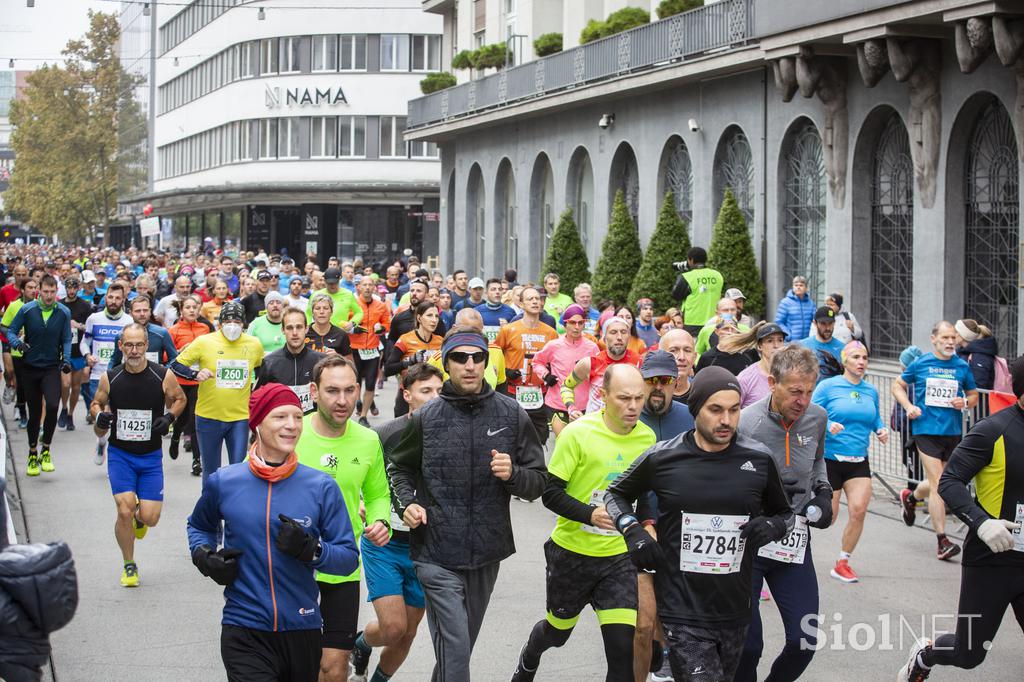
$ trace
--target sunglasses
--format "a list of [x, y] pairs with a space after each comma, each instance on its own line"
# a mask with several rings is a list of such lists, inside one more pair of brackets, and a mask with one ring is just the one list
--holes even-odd
[[469, 359], [473, 360], [474, 364], [482, 364], [487, 357], [487, 353], [483, 351], [468, 352], [460, 351], [451, 351], [447, 356], [448, 359], [458, 364], [463, 365], [467, 363]]
[[562, 323], [565, 325], [582, 326], [586, 323], [582, 320], [567, 319]]
[[644, 380], [647, 385], [654, 386], [656, 385], [663, 386], [676, 382], [672, 377], [664, 376], [661, 377], [651, 377]]

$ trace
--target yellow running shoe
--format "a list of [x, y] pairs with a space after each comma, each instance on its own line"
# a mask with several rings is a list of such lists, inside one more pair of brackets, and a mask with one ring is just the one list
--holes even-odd
[[41, 472], [38, 456], [36, 453], [30, 452], [28, 456], [28, 462], [26, 472], [27, 476], [39, 476]]
[[124, 565], [120, 581], [123, 587], [136, 587], [140, 584], [137, 565], [133, 562], [129, 562]]
[[133, 517], [133, 521], [134, 533], [136, 539], [139, 540], [143, 539], [145, 537], [149, 527], [142, 523], [137, 517]]
[[52, 462], [50, 450], [49, 448], [44, 448], [41, 453], [40, 457], [41, 465], [41, 470], [44, 472], [52, 472], [56, 470]]

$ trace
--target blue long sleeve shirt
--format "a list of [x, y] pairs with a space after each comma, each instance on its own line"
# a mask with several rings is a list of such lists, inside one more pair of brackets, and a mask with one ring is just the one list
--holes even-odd
[[[224, 547], [241, 550], [238, 577], [224, 591], [225, 602], [221, 623], [263, 631], [320, 630], [322, 623], [315, 569], [333, 575], [348, 575], [358, 567], [358, 554], [348, 513], [338, 485], [324, 473], [300, 464], [290, 476], [278, 482], [270, 482], [252, 474], [247, 461], [219, 469], [208, 479], [187, 523], [190, 552], [204, 544], [216, 549], [218, 526], [224, 521]], [[281, 528], [280, 513], [295, 520], [320, 541], [321, 555], [308, 564], [278, 550], [274, 542]]]
[[[841, 375], [822, 380], [813, 392], [812, 400], [827, 411], [829, 423], [826, 432], [824, 457], [828, 460], [854, 462], [863, 460], [867, 457], [871, 434], [885, 427], [879, 409], [879, 396], [874, 386], [865, 380], [855, 385]], [[845, 428], [837, 434], [831, 434], [831, 423], [839, 423]]]
[[20, 334], [24, 328], [24, 341], [29, 347], [24, 356], [24, 362], [30, 366], [42, 368], [56, 367], [65, 359], [70, 359], [72, 338], [70, 322], [72, 318], [69, 309], [59, 302], [48, 310], [44, 310], [39, 301], [35, 300], [24, 305], [16, 314], [7, 332], [8, 341], [15, 349], [22, 344]]
[[[168, 331], [159, 325], [147, 323], [148, 347], [146, 354], [147, 359], [157, 364], [168, 365], [177, 358], [178, 352]], [[115, 367], [123, 362], [123, 354], [119, 346], [115, 346], [114, 352], [109, 363], [109, 367]]]

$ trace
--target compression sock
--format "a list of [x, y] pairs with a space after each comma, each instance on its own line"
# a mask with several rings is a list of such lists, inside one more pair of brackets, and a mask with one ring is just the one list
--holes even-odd
[[366, 643], [364, 636], [364, 632], [360, 632], [357, 637], [354, 644], [364, 653], [368, 655], [372, 652], [372, 647]]
[[378, 666], [369, 682], [388, 682], [391, 678], [391, 676], [383, 672], [379, 666]]
[[551, 647], [560, 647], [567, 642], [573, 630], [560, 630], [552, 626], [545, 619], [536, 623], [532, 630], [528, 641], [522, 652], [522, 662], [525, 668], [531, 672], [536, 670], [539, 665], [541, 655]]
[[606, 660], [608, 667], [606, 681], [633, 679], [633, 642], [635, 631], [634, 626], [625, 624], [607, 624], [600, 627], [604, 645]]

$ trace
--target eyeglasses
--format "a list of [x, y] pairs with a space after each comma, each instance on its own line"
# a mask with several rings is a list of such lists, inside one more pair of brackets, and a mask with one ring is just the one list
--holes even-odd
[[483, 351], [468, 352], [460, 351], [451, 351], [447, 356], [447, 358], [456, 363], [462, 365], [466, 364], [469, 359], [473, 360], [474, 364], [482, 364], [487, 357], [487, 353]]
[[563, 324], [566, 325], [578, 326], [582, 326], [586, 323], [582, 320], [578, 320], [568, 319], [570, 320], [565, 320]]
[[660, 377], [651, 377], [644, 380], [647, 385], [653, 386], [657, 385], [662, 387], [675, 382], [675, 379], [669, 376], [662, 376]]
[[125, 350], [131, 350], [142, 349], [146, 347], [147, 343], [145, 342], [135, 342], [137, 343], [122, 342], [122, 345]]

